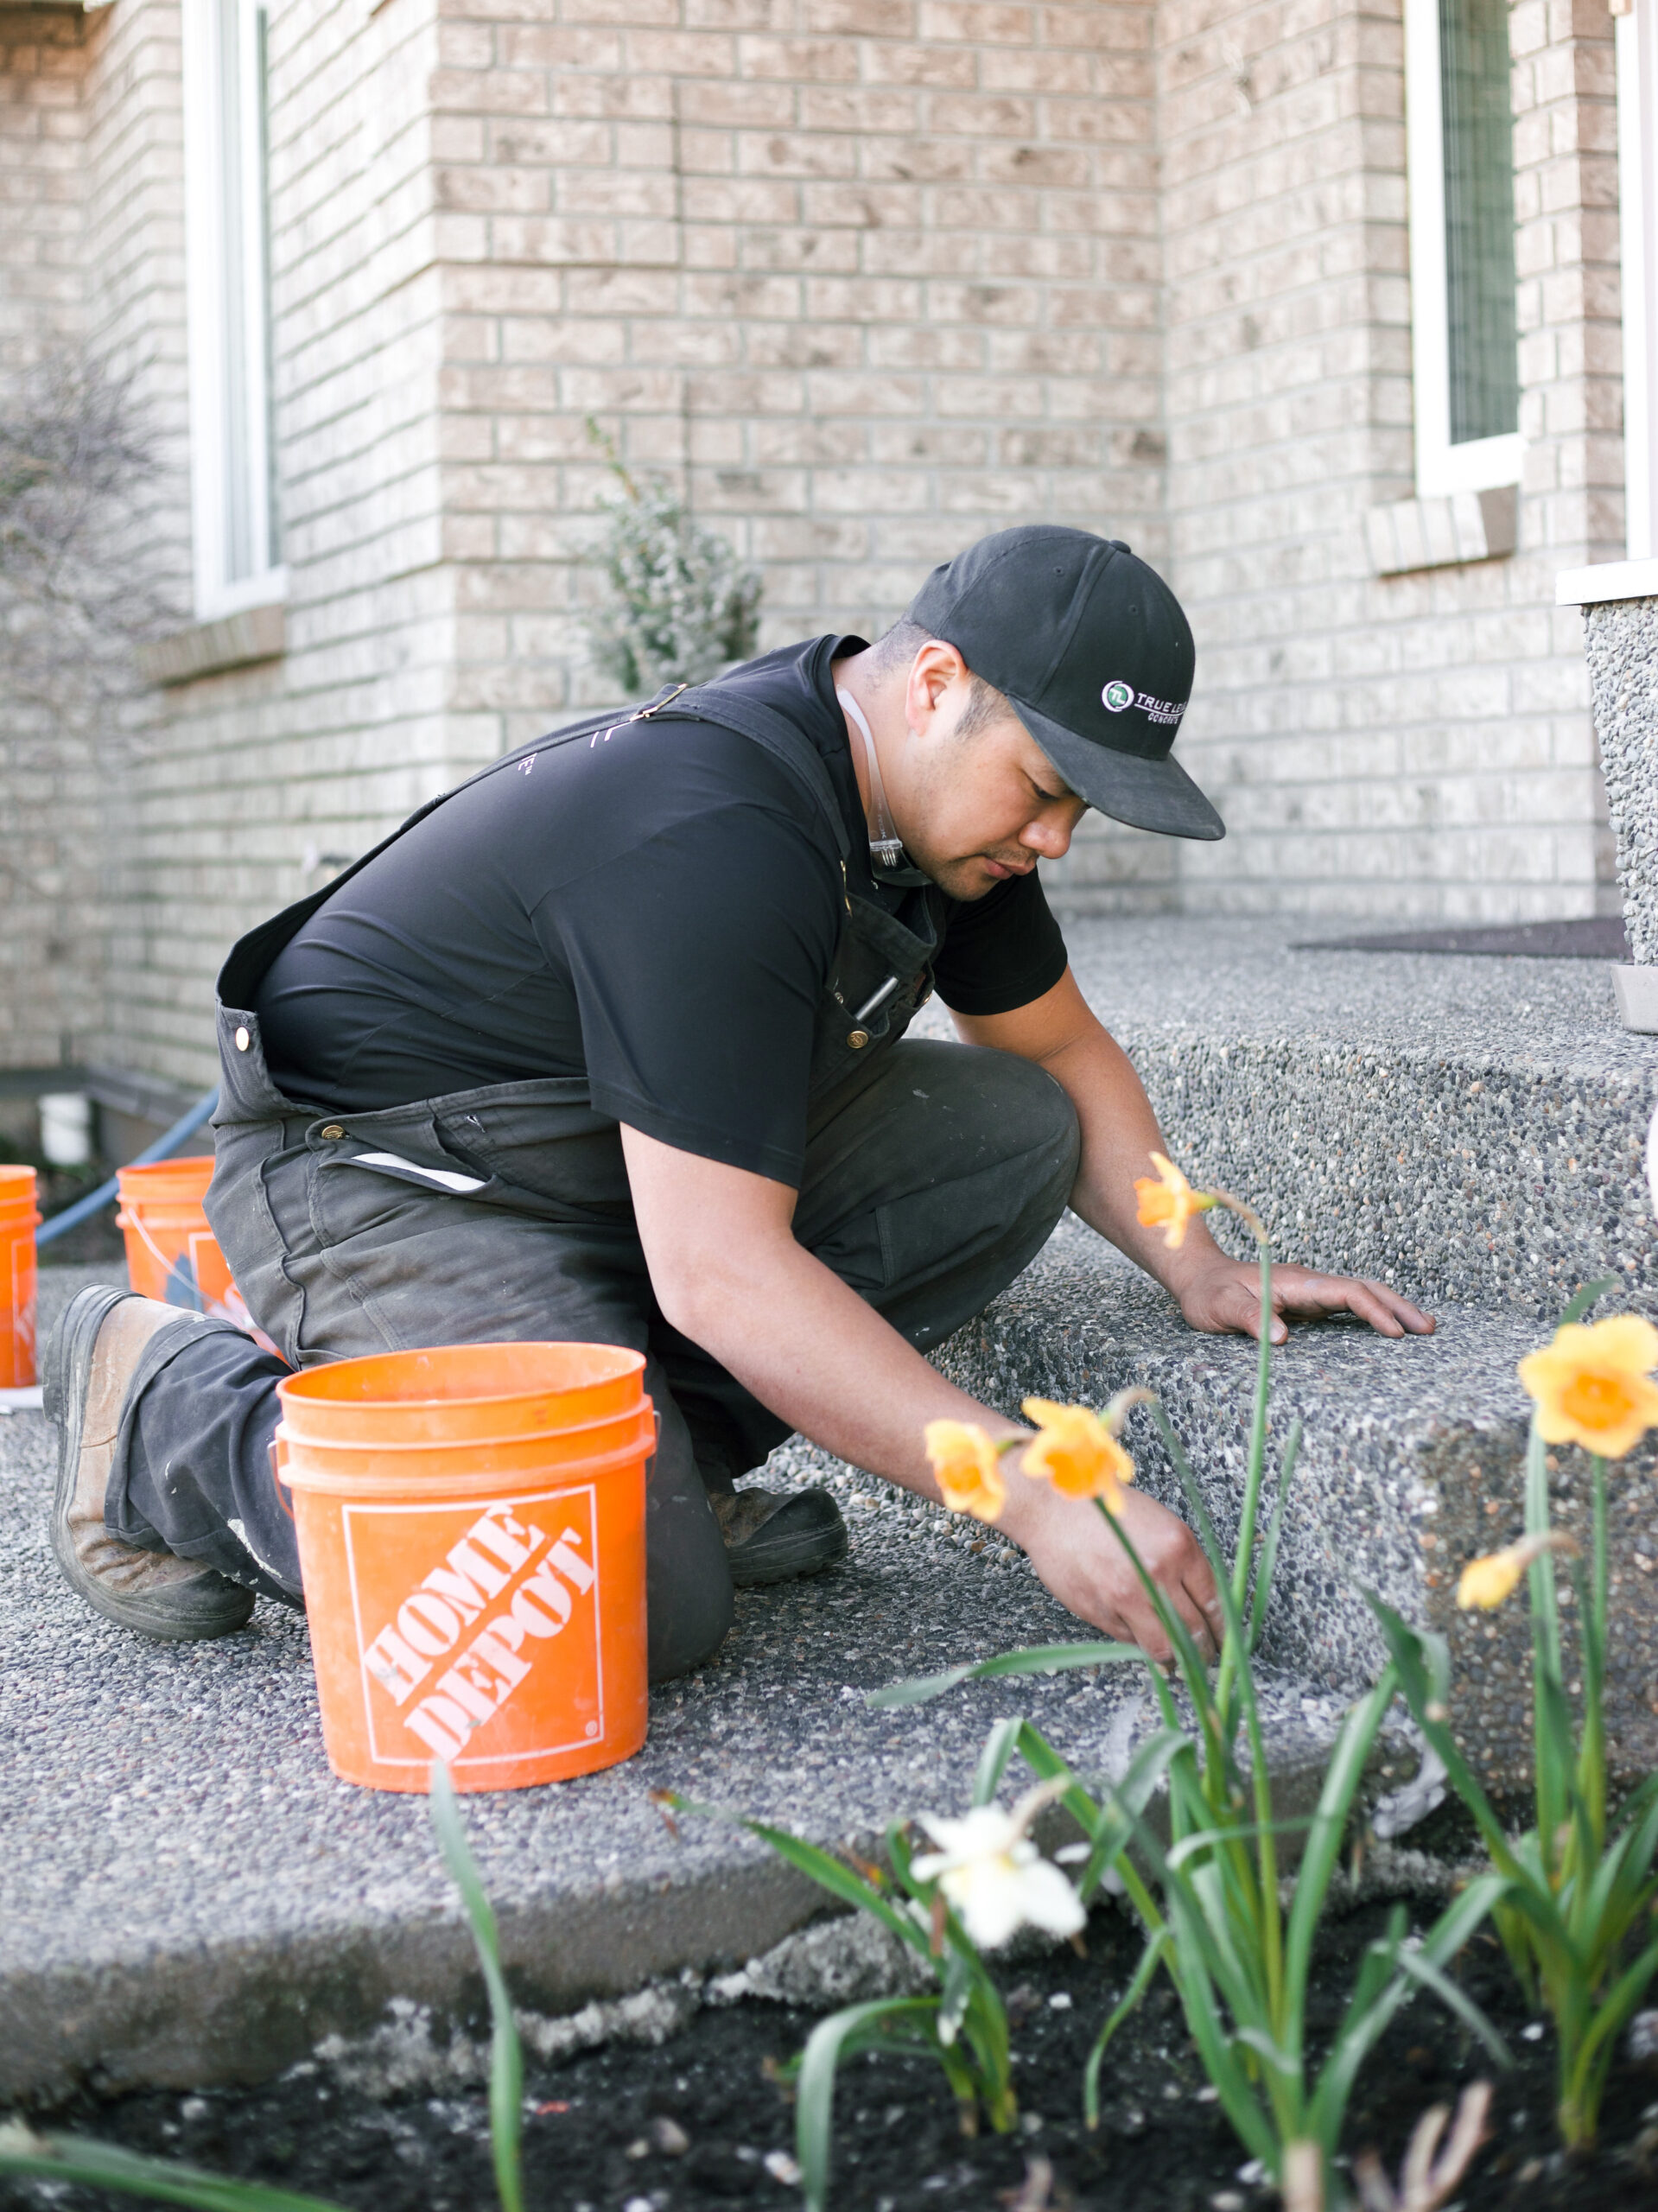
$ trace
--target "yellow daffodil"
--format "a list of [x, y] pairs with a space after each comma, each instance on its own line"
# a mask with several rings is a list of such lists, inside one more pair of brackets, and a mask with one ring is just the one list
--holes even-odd
[[1163, 1155], [1154, 1152], [1150, 1154], [1158, 1179], [1138, 1178], [1134, 1185], [1138, 1203], [1138, 1221], [1141, 1226], [1163, 1228], [1168, 1249], [1176, 1249], [1182, 1246], [1191, 1217], [1212, 1208], [1218, 1201], [1213, 1194], [1195, 1192], [1182, 1172]]
[[1648, 1378], [1658, 1363], [1658, 1329], [1641, 1316], [1623, 1313], [1591, 1325], [1571, 1324], [1560, 1328], [1551, 1344], [1519, 1362], [1519, 1379], [1537, 1406], [1536, 1421], [1542, 1438], [1551, 1444], [1575, 1442], [1591, 1452], [1611, 1460], [1623, 1458], [1648, 1430], [1658, 1426], [1658, 1387]]
[[1477, 1559], [1464, 1567], [1458, 1585], [1457, 1603], [1459, 1608], [1492, 1610], [1502, 1605], [1516, 1588], [1528, 1564], [1523, 1548], [1517, 1544], [1498, 1553]]
[[1492, 1610], [1506, 1602], [1531, 1564], [1550, 1550], [1576, 1554], [1579, 1547], [1561, 1531], [1546, 1534], [1528, 1535], [1496, 1553], [1474, 1560], [1464, 1570], [1458, 1582], [1456, 1601], [1459, 1608]]
[[948, 1420], [937, 1420], [927, 1423], [924, 1433], [925, 1450], [945, 1504], [953, 1511], [966, 1513], [986, 1522], [994, 1520], [1007, 1500], [997, 1447], [980, 1426]]
[[1039, 1427], [1039, 1435], [1026, 1449], [1022, 1463], [1025, 1473], [1048, 1480], [1058, 1492], [1073, 1498], [1099, 1497], [1114, 1514], [1121, 1508], [1122, 1489], [1135, 1480], [1134, 1464], [1104, 1417], [1089, 1408], [1064, 1405], [1035, 1397], [1022, 1401], [1022, 1410]]

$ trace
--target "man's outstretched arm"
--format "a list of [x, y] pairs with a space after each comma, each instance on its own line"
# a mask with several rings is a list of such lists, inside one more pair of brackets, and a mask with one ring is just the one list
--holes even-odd
[[[994, 1016], [953, 1016], [963, 1040], [1015, 1053], [1044, 1066], [1064, 1088], [1077, 1109], [1082, 1132], [1081, 1160], [1070, 1202], [1076, 1212], [1174, 1294], [1187, 1322], [1203, 1331], [1259, 1334], [1259, 1277], [1255, 1263], [1231, 1262], [1220, 1249], [1200, 1220], [1191, 1222], [1181, 1249], [1168, 1251], [1161, 1230], [1139, 1224], [1134, 1182], [1151, 1173], [1149, 1154], [1169, 1149], [1130, 1060], [1092, 1013], [1070, 969], [1050, 991], [1021, 1008]], [[1286, 1333], [1285, 1314], [1314, 1319], [1348, 1310], [1388, 1337], [1432, 1332], [1432, 1319], [1383, 1284], [1290, 1266], [1274, 1266], [1273, 1339], [1281, 1342]]]
[[[838, 1456], [926, 1497], [939, 1496], [922, 1447], [925, 1423], [937, 1418], [979, 1422], [994, 1439], [1028, 1433], [946, 1380], [830, 1269], [797, 1243], [791, 1228], [796, 1194], [787, 1185], [673, 1148], [624, 1125], [622, 1139], [638, 1230], [657, 1299], [671, 1324], [709, 1352], [772, 1412]], [[1059, 1497], [1045, 1482], [1021, 1476], [1017, 1454], [1004, 1459], [1009, 1497], [997, 1524], [1026, 1551], [1048, 1588], [1071, 1611], [1108, 1636], [1140, 1643], [1154, 1658], [1168, 1656], [1166, 1641], [1128, 1558], [1092, 1504]], [[1205, 1649], [1217, 1643], [1222, 1619], [1210, 1567], [1191, 1529], [1153, 1499], [1130, 1492], [1121, 1516], [1130, 1538], [1159, 1586]]]

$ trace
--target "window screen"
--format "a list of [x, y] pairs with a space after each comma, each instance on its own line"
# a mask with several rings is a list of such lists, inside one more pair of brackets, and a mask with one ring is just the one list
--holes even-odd
[[1440, 0], [1439, 12], [1449, 385], [1450, 442], [1453, 446], [1514, 433], [1517, 429], [1516, 288], [1508, 0]]

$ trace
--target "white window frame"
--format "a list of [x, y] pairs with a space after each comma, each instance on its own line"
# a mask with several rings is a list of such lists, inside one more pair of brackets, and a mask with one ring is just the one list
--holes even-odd
[[1518, 484], [1523, 467], [1524, 438], [1518, 433], [1452, 444], [1450, 436], [1450, 354], [1446, 256], [1439, 0], [1405, 0], [1406, 105], [1416, 479], [1418, 499], [1437, 498]]
[[1658, 0], [1633, 0], [1635, 4], [1616, 16], [1626, 497], [1626, 557], [1630, 561], [1649, 559], [1658, 551], [1658, 453], [1655, 445], [1655, 370], [1658, 370], [1658, 215], [1652, 195], [1658, 186]]
[[[268, 549], [271, 535], [266, 225], [257, 150], [263, 140], [257, 71], [245, 67], [238, 83], [243, 219], [237, 239], [226, 236], [226, 194], [222, 183], [227, 157], [219, 90], [221, 79], [219, 0], [183, 0], [183, 71], [194, 565], [196, 616], [205, 621], [283, 599], [287, 590], [287, 567], [255, 555], [248, 573], [234, 576], [226, 517], [229, 499], [228, 399], [234, 360], [226, 279], [229, 254], [238, 252], [245, 274], [239, 345], [248, 447], [240, 462], [251, 546]], [[251, 40], [264, 0], [234, 0]]]

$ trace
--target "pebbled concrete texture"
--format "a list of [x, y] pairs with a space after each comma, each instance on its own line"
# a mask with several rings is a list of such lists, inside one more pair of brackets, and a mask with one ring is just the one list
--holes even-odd
[[[1624, 1033], [1617, 1020], [1609, 974], [1594, 962], [1290, 950], [1288, 941], [1313, 934], [1305, 921], [1229, 918], [1071, 921], [1065, 929], [1074, 969], [1092, 1006], [1134, 1059], [1179, 1163], [1196, 1181], [1232, 1188], [1263, 1214], [1283, 1259], [1380, 1278], [1412, 1297], [1554, 1316], [1578, 1284], [1612, 1267], [1623, 1276], [1631, 1306], [1658, 1317], [1658, 1252], [1642, 1154], [1658, 1090], [1658, 1039]], [[949, 1034], [948, 1016], [928, 1008], [930, 1033]], [[1242, 1235], [1223, 1221], [1216, 1232], [1243, 1253]]]
[[1658, 964], [1658, 598], [1616, 601], [1585, 607], [1585, 640], [1602, 769], [1607, 790], [1610, 821], [1616, 838], [1617, 868], [1631, 957], [1636, 965]]
[[[1073, 962], [1094, 1004], [1136, 1058], [1182, 1164], [1259, 1205], [1289, 1257], [1382, 1275], [1442, 1311], [1436, 1338], [1392, 1344], [1339, 1324], [1298, 1332], [1277, 1365], [1274, 1441], [1299, 1412], [1307, 1433], [1268, 1637], [1272, 1756], [1286, 1808], [1308, 1794], [1345, 1701], [1378, 1656], [1357, 1592], [1367, 1582], [1452, 1636], [1458, 1724], [1498, 1783], [1521, 1770], [1527, 1710], [1524, 1608], [1469, 1619], [1450, 1600], [1462, 1559], [1517, 1532], [1525, 1404], [1512, 1369], [1578, 1282], [1615, 1264], [1635, 1305], [1658, 1311], [1652, 1228], [1640, 1167], [1658, 1046], [1617, 1027], [1608, 981], [1591, 963], [1289, 951], [1306, 922], [1073, 922]], [[322, 1760], [304, 1621], [263, 1605], [248, 1631], [216, 1645], [149, 1645], [95, 1619], [59, 1581], [44, 1535], [54, 1440], [38, 1415], [0, 1418], [0, 1667], [8, 1724], [0, 1744], [0, 2100], [54, 2095], [76, 2079], [186, 2084], [264, 2075], [332, 2037], [372, 2034], [393, 1999], [439, 2012], [476, 2001], [473, 1957], [419, 1803], [335, 1783]], [[829, 1480], [853, 1531], [847, 1567], [812, 1583], [746, 1594], [720, 1663], [654, 1697], [650, 1744], [629, 1765], [574, 1783], [467, 1802], [467, 1817], [525, 2003], [551, 2015], [681, 1970], [734, 1967], [810, 1917], [819, 1894], [732, 1829], [689, 1822], [676, 1843], [648, 1802], [655, 1786], [786, 1820], [815, 1838], [868, 1840], [890, 1816], [960, 1806], [991, 1719], [1027, 1711], [1079, 1764], [1120, 1764], [1153, 1710], [1137, 1669], [971, 1687], [923, 1709], [871, 1713], [862, 1693], [895, 1678], [1077, 1631], [1012, 1548], [793, 1442], [773, 1459], [772, 1481]], [[1187, 1332], [1166, 1296], [1070, 1222], [1030, 1271], [940, 1356], [974, 1389], [1004, 1406], [1031, 1392], [1099, 1402], [1128, 1379], [1153, 1383], [1189, 1446], [1223, 1531], [1234, 1527], [1254, 1348]], [[1616, 1478], [1615, 1757], [1625, 1770], [1658, 1763], [1658, 1651], [1648, 1593], [1658, 1554], [1648, 1460]], [[1130, 1433], [1148, 1489], [1178, 1498], [1141, 1414]], [[1581, 1466], [1563, 1453], [1558, 1483], [1566, 1526], [1581, 1514]], [[58, 1268], [42, 1274], [42, 1323], [86, 1274]]]
[[[187, 2084], [262, 2076], [308, 2054], [321, 2038], [372, 2032], [394, 1998], [442, 2011], [476, 1998], [476, 1967], [419, 1800], [361, 1791], [334, 1781], [322, 1757], [304, 1620], [262, 1603], [248, 1630], [214, 1644], [149, 1644], [94, 1618], [62, 1584], [49, 1557], [43, 1522], [55, 1443], [41, 1417], [0, 1419], [0, 1615], [8, 1624], [3, 1675], [9, 1724], [0, 1749], [0, 2101], [51, 2098], [77, 2079]], [[521, 2002], [551, 2015], [679, 1969], [738, 1967], [822, 1908], [821, 1894], [739, 1831], [689, 1820], [675, 1841], [648, 1800], [654, 1787], [785, 1821], [815, 1839], [870, 1840], [890, 1818], [962, 1806], [985, 1733], [999, 1714], [1026, 1712], [1079, 1764], [1119, 1769], [1154, 1712], [1139, 1667], [967, 1687], [926, 1707], [872, 1713], [865, 1690], [1020, 1644], [1077, 1638], [1078, 1626], [1044, 1591], [1021, 1555], [979, 1528], [895, 1493], [795, 1442], [773, 1458], [772, 1481], [830, 1480], [851, 1526], [849, 1563], [816, 1581], [740, 1595], [737, 1624], [716, 1665], [654, 1694], [648, 1746], [626, 1765], [568, 1784], [465, 1800], [466, 1823], [499, 1916]], [[1289, 1675], [1268, 1680], [1271, 1755], [1286, 1811], [1308, 1803], [1343, 1701]]]
[[[1351, 1697], [1373, 1682], [1386, 1656], [1363, 1594], [1372, 1589], [1407, 1618], [1450, 1637], [1458, 1733], [1481, 1770], [1501, 1789], [1516, 1787], [1529, 1762], [1528, 1628], [1523, 1601], [1493, 1616], [1458, 1612], [1453, 1593], [1463, 1563], [1523, 1533], [1523, 1459], [1530, 1408], [1514, 1368], [1547, 1333], [1515, 1312], [1445, 1306], [1433, 1337], [1389, 1340], [1349, 1322], [1297, 1327], [1274, 1359], [1267, 1464], [1275, 1471], [1293, 1421], [1304, 1427], [1262, 1649], [1275, 1666]], [[1256, 1354], [1251, 1343], [1190, 1332], [1169, 1296], [1072, 1217], [1026, 1274], [943, 1350], [942, 1363], [967, 1389], [1012, 1414], [1028, 1394], [1100, 1404], [1132, 1382], [1156, 1390], [1186, 1452], [1223, 1541], [1231, 1548], [1240, 1514]], [[1658, 1465], [1650, 1441], [1611, 1475], [1609, 1727], [1614, 1764], [1630, 1779], [1658, 1768]], [[1135, 1409], [1126, 1433], [1147, 1489], [1184, 1512], [1183, 1495], [1145, 1408]], [[1587, 1545], [1588, 1471], [1584, 1454], [1564, 1449], [1552, 1459], [1558, 1524]]]

